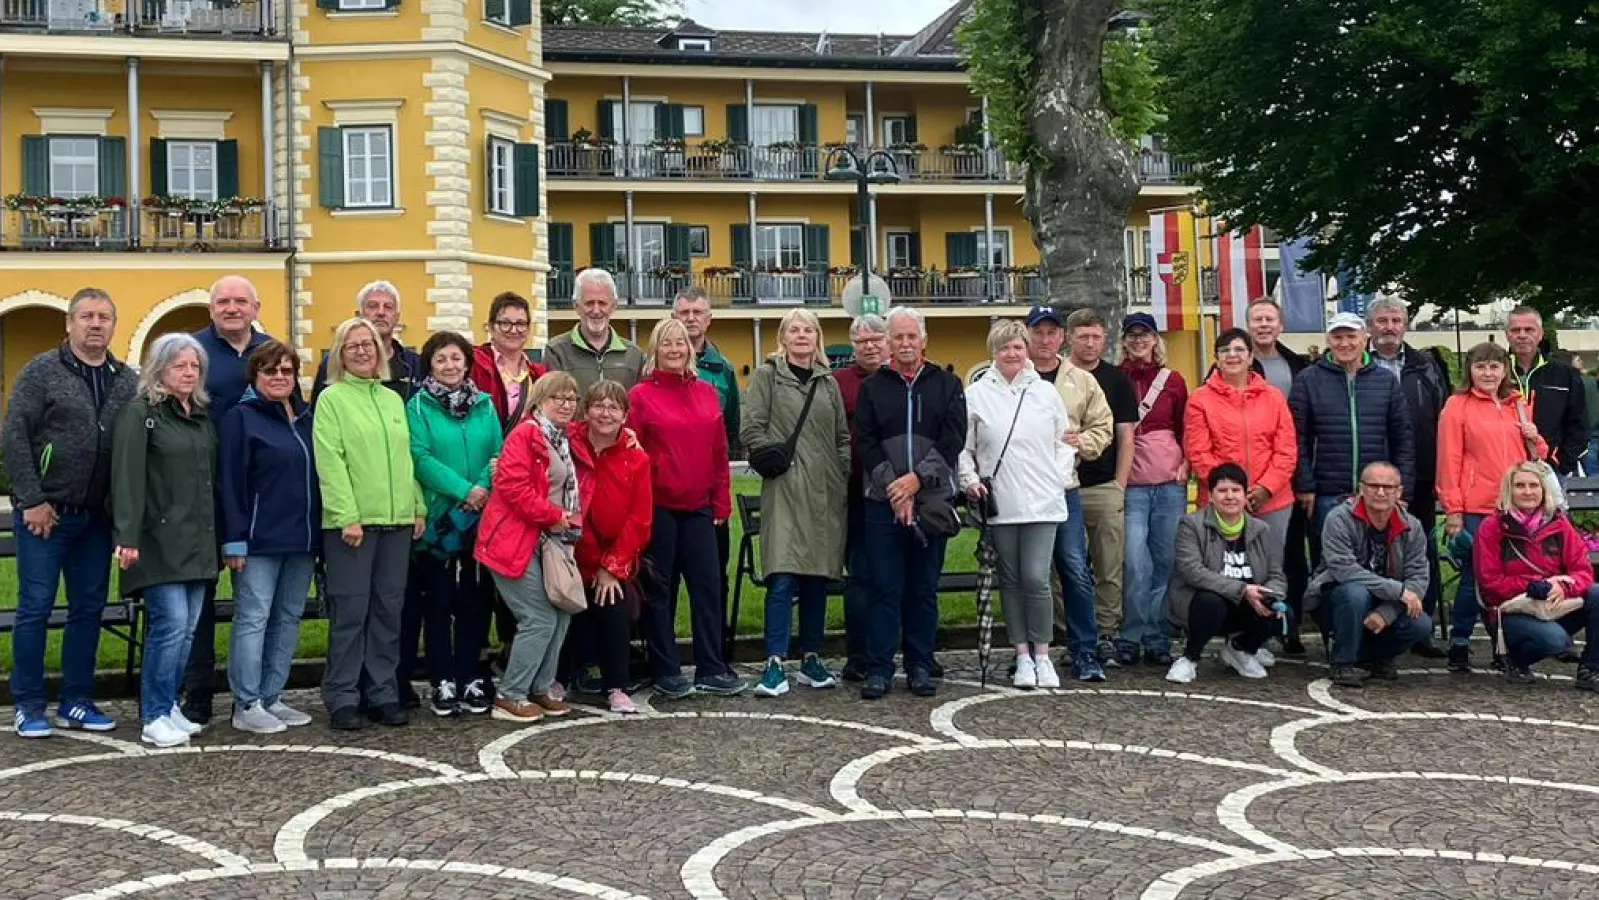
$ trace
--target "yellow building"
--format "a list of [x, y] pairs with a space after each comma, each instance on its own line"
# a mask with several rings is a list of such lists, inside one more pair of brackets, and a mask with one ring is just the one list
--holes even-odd
[[[775, 347], [775, 324], [787, 308], [805, 304], [822, 317], [830, 343], [845, 344], [848, 316], [840, 302], [844, 285], [864, 264], [885, 275], [894, 302], [919, 306], [929, 318], [930, 356], [963, 372], [983, 359], [990, 318], [1021, 315], [1043, 296], [1035, 246], [1021, 205], [1024, 191], [1019, 171], [987, 143], [983, 100], [973, 95], [957, 57], [954, 30], [970, 3], [962, 0], [916, 35], [878, 36], [715, 31], [692, 22], [661, 29], [547, 28], [543, 53], [551, 76], [544, 130], [549, 193], [550, 331], [572, 327], [571, 284], [575, 270], [596, 265], [617, 272], [626, 319], [637, 337], [647, 336], [652, 320], [668, 314], [673, 294], [690, 283], [706, 289], [718, 311], [712, 338], [742, 372]], [[1141, 265], [1149, 209], [1187, 202], [1175, 168], [1152, 140], [1141, 154], [1145, 187], [1129, 222], [1130, 270]], [[846, 149], [866, 172], [888, 171], [860, 209], [858, 182], [827, 177], [847, 160]], [[1128, 291], [1135, 302], [1148, 291], [1130, 271]], [[1173, 356], [1193, 353], [1177, 340]]]
[[351, 313], [358, 286], [381, 277], [401, 288], [403, 321], [413, 335], [441, 328], [481, 332], [489, 297], [508, 289], [534, 298], [543, 291], [541, 134], [544, 84], [536, 3], [526, 0], [7, 0], [0, 11], [0, 248], [0, 396], [25, 360], [60, 340], [66, 299], [85, 284], [106, 288], [119, 304], [116, 354], [137, 360], [151, 335], [205, 326], [207, 289], [223, 273], [250, 277], [262, 295], [261, 328], [296, 341], [309, 361], [325, 347], [337, 322]]

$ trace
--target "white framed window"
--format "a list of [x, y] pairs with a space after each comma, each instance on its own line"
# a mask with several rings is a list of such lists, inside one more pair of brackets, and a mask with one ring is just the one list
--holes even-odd
[[709, 52], [711, 49], [711, 40], [708, 38], [679, 38], [678, 43], [678, 49], [682, 51], [688, 51]]
[[362, 11], [383, 10], [389, 8], [384, 0], [338, 0], [338, 9], [342, 11]]
[[622, 262], [633, 271], [647, 272], [666, 265], [665, 223], [636, 222], [633, 228], [633, 241], [628, 241], [626, 223], [613, 223], [613, 239]]
[[685, 137], [704, 137], [705, 131], [704, 106], [683, 106], [683, 128]]
[[852, 147], [863, 147], [863, 137], [866, 132], [863, 114], [850, 114], [846, 119], [846, 144]]
[[390, 207], [394, 205], [393, 182], [392, 130], [389, 125], [375, 126], [345, 127], [342, 132], [344, 149], [345, 206], [350, 208], [373, 207]]
[[774, 269], [802, 267], [804, 263], [803, 244], [803, 226], [798, 224], [757, 225], [754, 253], [754, 263], [757, 269]]
[[1010, 265], [1011, 257], [1011, 233], [1007, 230], [994, 229], [993, 234], [993, 247], [987, 245], [987, 232], [982, 230], [976, 231], [977, 258], [979, 266], [1003, 268]]
[[887, 265], [892, 268], [905, 268], [913, 265], [913, 235], [908, 232], [887, 232], [885, 236], [887, 251]]
[[169, 141], [167, 145], [167, 176], [168, 192], [170, 196], [209, 201], [218, 199], [217, 188], [216, 143], [211, 141]]
[[515, 214], [514, 171], [514, 142], [503, 138], [493, 137], [489, 139], [489, 212], [510, 216]]
[[99, 187], [99, 141], [94, 138], [51, 138], [49, 142], [50, 174], [50, 196], [67, 199], [98, 196]]
[[750, 130], [752, 143], [758, 147], [783, 142], [796, 142], [799, 138], [799, 107], [795, 105], [763, 105], [757, 104], [753, 110]]
[[883, 143], [884, 147], [913, 143], [910, 138], [910, 118], [903, 116], [888, 116], [882, 120]]

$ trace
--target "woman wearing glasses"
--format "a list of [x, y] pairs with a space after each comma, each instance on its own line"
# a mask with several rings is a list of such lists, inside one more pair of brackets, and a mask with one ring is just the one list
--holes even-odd
[[229, 686], [234, 697], [233, 728], [249, 733], [268, 734], [311, 723], [310, 716], [283, 703], [281, 696], [297, 646], [300, 622], [311, 586], [315, 552], [320, 542], [320, 493], [312, 451], [312, 411], [297, 396], [299, 359], [292, 347], [270, 339], [253, 349], [245, 367], [248, 387], [240, 402], [223, 416], [219, 425], [219, 487], [222, 549], [225, 564], [231, 569], [235, 598], [228, 667]]
[[529, 402], [529, 388], [547, 369], [536, 360], [536, 353], [526, 349], [531, 327], [530, 307], [526, 299], [513, 292], [503, 292], [492, 300], [487, 324], [489, 341], [477, 347], [473, 355], [470, 380], [488, 394], [502, 425], [502, 432], [507, 434], [532, 408]]
[[388, 349], [371, 322], [354, 317], [338, 325], [329, 355], [329, 386], [318, 400], [313, 426], [316, 469], [321, 481], [323, 548], [327, 571], [329, 635], [322, 696], [336, 730], [362, 728], [361, 710], [386, 725], [406, 725], [409, 720], [400, 698], [397, 676], [401, 622], [411, 544], [424, 531], [426, 508], [414, 476], [405, 403], [383, 384], [389, 377]]

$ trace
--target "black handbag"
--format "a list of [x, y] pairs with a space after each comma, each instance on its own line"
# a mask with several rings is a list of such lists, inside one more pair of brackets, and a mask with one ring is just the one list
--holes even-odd
[[[751, 468], [764, 479], [774, 479], [784, 474], [791, 468], [801, 431], [809, 415], [821, 379], [813, 375], [807, 395], [791, 435], [783, 443], [751, 449], [748, 454], [748, 462]], [[776, 362], [773, 366], [774, 375], [773, 386], [774, 395], [776, 388]], [[769, 421], [773, 405], [769, 402]]]

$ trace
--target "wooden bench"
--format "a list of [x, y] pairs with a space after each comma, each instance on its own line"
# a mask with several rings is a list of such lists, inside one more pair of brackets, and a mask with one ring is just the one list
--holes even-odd
[[[129, 691], [135, 687], [134, 675], [138, 644], [138, 613], [129, 597], [114, 601], [108, 601], [100, 616], [100, 628], [126, 643], [124, 674]], [[68, 620], [68, 608], [63, 605], [53, 605], [46, 622], [47, 631], [64, 629]], [[0, 533], [0, 559], [16, 559], [16, 541], [14, 533]], [[17, 621], [17, 611], [13, 609], [0, 610], [0, 634], [14, 634]]]
[[[761, 496], [736, 495], [735, 500], [743, 533], [736, 554], [736, 563], [728, 623], [724, 631], [724, 658], [731, 659], [733, 644], [739, 619], [743, 589], [746, 581], [754, 587], [767, 588], [767, 580], [760, 567], [757, 543], [761, 529]], [[977, 588], [977, 572], [942, 572], [937, 587], [938, 593], [974, 593]], [[846, 579], [832, 579], [827, 582], [827, 596], [842, 597], [847, 583]]]

